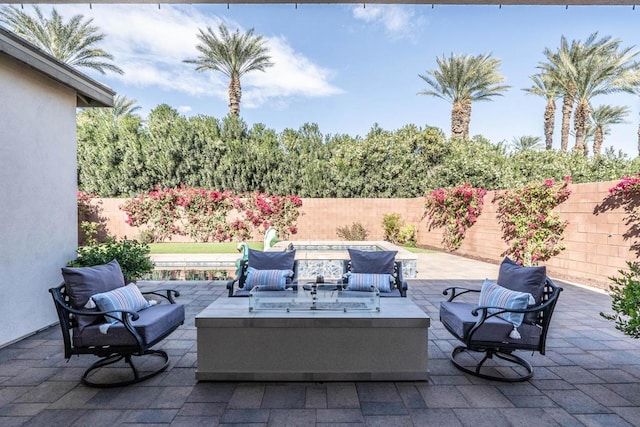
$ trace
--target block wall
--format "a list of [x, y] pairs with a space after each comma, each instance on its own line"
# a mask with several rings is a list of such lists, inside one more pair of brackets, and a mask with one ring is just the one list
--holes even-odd
[[[608, 196], [608, 191], [616, 181], [571, 185], [572, 194], [569, 199], [556, 209], [569, 224], [565, 232], [566, 249], [557, 256], [546, 262], [550, 276], [604, 289], [608, 288], [609, 277], [617, 274], [618, 269], [626, 267], [625, 261], [637, 259], [637, 254], [631, 249], [634, 239], [625, 240], [624, 235], [629, 229], [624, 220], [625, 214], [620, 207], [596, 215], [595, 210]], [[299, 232], [289, 239], [294, 240], [337, 240], [336, 227], [359, 222], [369, 231], [368, 240], [383, 240], [382, 218], [384, 214], [399, 213], [405, 222], [416, 225], [418, 229], [418, 244], [441, 249], [441, 229], [429, 230], [427, 222], [423, 217], [423, 198], [397, 199], [317, 199], [305, 198], [298, 223]], [[506, 246], [502, 240], [500, 227], [496, 220], [496, 204], [492, 202], [496, 192], [489, 192], [484, 199], [484, 209], [477, 222], [469, 231], [461, 247], [456, 253], [460, 255], [496, 263], [502, 259]], [[120, 199], [102, 199], [102, 215], [107, 221], [109, 232], [119, 237], [126, 236], [134, 239], [140, 231], [125, 224], [126, 215], [117, 208], [124, 201]], [[177, 237], [172, 241], [185, 241], [185, 237]]]

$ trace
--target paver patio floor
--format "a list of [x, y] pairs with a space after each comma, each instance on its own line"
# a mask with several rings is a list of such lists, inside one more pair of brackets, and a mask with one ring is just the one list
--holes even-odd
[[[432, 317], [429, 339], [429, 382], [237, 383], [195, 382], [196, 334], [193, 317], [218, 297], [226, 297], [224, 286], [221, 282], [165, 282], [181, 292], [180, 303], [186, 304], [187, 322], [157, 347], [167, 350], [171, 357], [171, 368], [154, 378], [136, 386], [102, 390], [85, 387], [79, 381], [84, 368], [95, 360], [93, 356], [75, 357], [68, 363], [63, 359], [63, 346], [57, 325], [0, 350], [0, 425], [65, 426], [162, 425], [189, 426], [243, 425], [258, 426], [358, 426], [483, 426], [536, 425], [640, 426], [640, 341], [626, 337], [598, 315], [610, 309], [610, 296], [566, 283], [557, 305], [548, 338], [546, 356], [525, 354], [534, 364], [534, 378], [524, 383], [506, 384], [479, 379], [466, 375], [455, 369], [448, 359], [448, 354], [456, 343], [438, 321], [438, 304], [445, 299], [440, 291], [453, 284], [480, 287], [482, 276], [476, 279], [438, 279], [414, 280], [409, 283], [409, 296]], [[158, 283], [141, 283], [146, 288]]]

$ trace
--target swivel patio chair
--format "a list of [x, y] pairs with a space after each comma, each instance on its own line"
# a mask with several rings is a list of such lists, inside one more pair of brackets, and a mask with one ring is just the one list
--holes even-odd
[[[447, 301], [440, 304], [440, 320], [448, 331], [465, 344], [455, 348], [450, 355], [451, 362], [462, 371], [481, 378], [506, 382], [526, 381], [533, 376], [533, 367], [527, 360], [513, 353], [518, 350], [535, 351], [545, 355], [546, 339], [553, 312], [562, 288], [557, 286], [546, 274], [546, 267], [522, 267], [507, 258], [501, 264], [497, 283], [486, 280], [481, 290], [458, 287], [450, 287], [443, 291], [443, 295], [450, 295]], [[481, 293], [478, 303], [453, 301], [459, 297], [471, 293]], [[513, 363], [508, 365], [502, 364], [484, 364], [495, 357]], [[479, 353], [483, 356], [478, 360], [474, 353]]]
[[339, 282], [343, 289], [352, 290], [369, 290], [372, 285], [376, 287], [380, 292], [380, 297], [406, 297], [408, 287], [407, 282], [403, 280], [401, 261], [395, 260], [396, 251], [364, 251], [352, 249], [348, 249], [350, 260], [343, 260], [343, 274], [342, 278]]
[[[184, 306], [175, 303], [174, 298], [180, 294], [173, 290], [159, 290], [141, 293], [134, 284], [125, 285], [119, 264], [114, 260], [107, 264], [91, 267], [63, 268], [64, 281], [60, 286], [49, 289], [58, 314], [64, 345], [65, 357], [68, 361], [71, 356], [89, 354], [100, 358], [83, 373], [81, 380], [85, 385], [103, 388], [124, 386], [146, 380], [165, 370], [170, 363], [166, 351], [151, 349], [178, 328], [185, 320]], [[149, 363], [160, 367], [140, 372], [133, 361], [133, 357], [152, 356], [159, 358], [159, 363]], [[121, 370], [100, 370], [123, 360], [131, 372], [123, 380]]]
[[248, 259], [240, 261], [237, 277], [227, 282], [228, 297], [248, 297], [253, 286], [260, 286], [260, 290], [286, 291], [297, 290], [298, 263], [295, 259], [295, 250], [279, 251], [260, 251], [249, 249], [248, 254]]

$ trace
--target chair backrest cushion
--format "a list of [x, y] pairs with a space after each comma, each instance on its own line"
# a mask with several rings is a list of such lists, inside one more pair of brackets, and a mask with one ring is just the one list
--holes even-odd
[[[132, 283], [125, 286], [106, 292], [93, 295], [92, 298], [96, 305], [100, 311], [121, 310], [128, 310], [136, 312], [149, 307], [149, 303], [144, 297], [136, 285]], [[104, 316], [108, 323], [118, 323], [117, 319], [122, 320], [122, 313], [111, 313], [115, 318]]]
[[501, 286], [515, 291], [528, 293], [532, 294], [537, 304], [541, 302], [546, 280], [546, 266], [523, 267], [519, 265], [507, 257], [506, 257], [500, 265], [497, 284]]
[[394, 264], [397, 251], [364, 251], [353, 249], [348, 249], [351, 263], [351, 273], [358, 273], [383, 274], [394, 274]]
[[[483, 306], [500, 307], [508, 309], [525, 309], [530, 305], [535, 303], [533, 296], [529, 293], [514, 291], [503, 287], [486, 279], [481, 289], [478, 305]], [[497, 315], [517, 327], [521, 325], [524, 319], [524, 313], [517, 313], [505, 312]], [[498, 309], [488, 309], [488, 313], [495, 313], [501, 311]]]
[[293, 270], [296, 250], [290, 251], [275, 252], [269, 251], [260, 251], [249, 249], [248, 258], [248, 266], [258, 270]]
[[[114, 259], [110, 263], [88, 267], [62, 267], [62, 273], [65, 284], [66, 292], [69, 297], [71, 305], [77, 308], [93, 309], [93, 305], [86, 306], [92, 296], [99, 293], [107, 292], [125, 285], [123, 275], [118, 261]], [[102, 319], [97, 316], [77, 316], [78, 326], [83, 327]]]
[[358, 291], [371, 291], [371, 286], [375, 286], [380, 292], [391, 292], [391, 282], [393, 279], [391, 274], [380, 274], [358, 273], [350, 273], [348, 277], [347, 290]]
[[249, 266], [247, 270], [247, 276], [244, 283], [244, 290], [252, 290], [255, 286], [259, 286], [261, 290], [283, 290], [286, 288], [287, 278], [291, 278], [295, 272], [286, 269], [280, 270], [273, 269], [265, 270], [259, 270]]

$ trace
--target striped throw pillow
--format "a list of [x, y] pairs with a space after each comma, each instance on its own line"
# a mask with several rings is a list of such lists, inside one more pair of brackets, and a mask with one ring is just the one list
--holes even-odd
[[388, 274], [380, 274], [358, 273], [349, 273], [347, 290], [362, 291], [371, 291], [371, 286], [375, 286], [381, 292], [391, 292], [391, 287], [392, 275]]
[[[509, 309], [526, 309], [530, 305], [535, 304], [535, 300], [531, 293], [520, 292], [511, 290], [498, 285], [486, 279], [480, 291], [479, 306], [503, 307]], [[518, 327], [522, 324], [524, 317], [524, 313], [514, 313], [507, 312], [496, 315]], [[499, 309], [489, 309], [488, 312], [493, 313], [500, 311]]]
[[293, 276], [293, 270], [259, 270], [252, 267], [248, 267], [244, 286], [246, 290], [250, 290], [257, 286], [259, 286], [261, 290], [284, 290], [286, 287], [287, 279]]
[[[136, 312], [148, 307], [149, 303], [144, 297], [136, 285], [134, 283], [118, 288], [108, 292], [96, 294], [91, 297], [100, 311], [121, 310], [128, 310]], [[117, 320], [107, 316], [104, 316], [109, 323], [118, 323]], [[113, 316], [122, 320], [122, 313], [112, 313]]]

